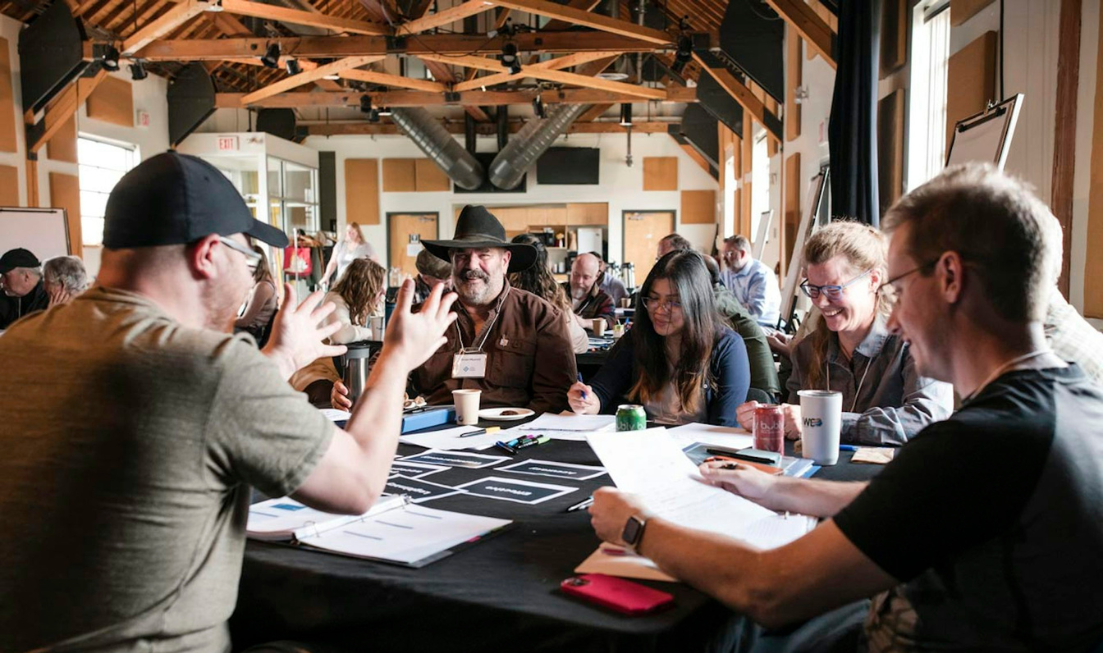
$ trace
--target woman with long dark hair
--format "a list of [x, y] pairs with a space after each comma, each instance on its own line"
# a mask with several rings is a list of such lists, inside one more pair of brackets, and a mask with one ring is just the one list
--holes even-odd
[[278, 308], [278, 299], [277, 288], [264, 249], [257, 245], [253, 245], [252, 250], [261, 256], [253, 275], [254, 285], [247, 298], [241, 312], [234, 325], [235, 331], [244, 331], [250, 333], [257, 341], [259, 346], [263, 346], [266, 338], [266, 330]]
[[333, 345], [370, 339], [375, 335], [377, 340], [380, 334], [372, 334], [369, 324], [369, 317], [379, 309], [386, 290], [385, 279], [385, 269], [373, 260], [366, 258], [352, 260], [341, 277], [326, 296], [324, 301], [333, 302], [337, 308], [326, 318], [326, 324], [338, 321], [342, 323], [342, 328], [328, 338]]
[[607, 361], [588, 386], [580, 382], [573, 385], [567, 396], [573, 411], [583, 414], [614, 413], [620, 403], [643, 404], [649, 420], [669, 424], [698, 422], [737, 427], [736, 407], [745, 400], [750, 382], [749, 361], [743, 340], [719, 319], [715, 310], [710, 277], [701, 254], [691, 250], [677, 250], [664, 255], [651, 270], [639, 293], [641, 309], [635, 312], [635, 325], [611, 350]]
[[555, 279], [550, 270], [547, 260], [547, 250], [543, 240], [531, 234], [520, 234], [512, 239], [513, 243], [528, 244], [538, 252], [535, 263], [527, 269], [509, 275], [508, 279], [511, 287], [532, 293], [550, 303], [562, 312], [565, 320], [575, 353], [583, 353], [589, 350], [589, 338], [587, 333], [573, 318], [573, 311], [570, 301], [562, 287]]

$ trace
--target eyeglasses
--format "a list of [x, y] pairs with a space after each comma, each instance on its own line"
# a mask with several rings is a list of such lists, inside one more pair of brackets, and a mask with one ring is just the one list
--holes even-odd
[[645, 297], [641, 300], [646, 310], [654, 313], [661, 310], [671, 314], [675, 310], [680, 311], [683, 305], [678, 301], [671, 300], [669, 301], [664, 301], [657, 298]]
[[240, 253], [246, 257], [246, 264], [251, 271], [255, 271], [261, 262], [261, 255], [251, 249], [232, 239], [220, 235], [219, 238], [220, 243]]
[[878, 294], [891, 302], [897, 301], [902, 295], [902, 290], [898, 289], [895, 284], [901, 280], [917, 272], [932, 268], [940, 259], [934, 259], [912, 269], [898, 275], [888, 280], [878, 288]]
[[807, 296], [812, 299], [817, 299], [822, 292], [829, 299], [833, 300], [841, 298], [843, 294], [843, 290], [863, 278], [869, 275], [873, 270], [869, 269], [842, 285], [825, 285], [821, 286], [810, 284], [806, 278], [800, 285], [801, 291]]

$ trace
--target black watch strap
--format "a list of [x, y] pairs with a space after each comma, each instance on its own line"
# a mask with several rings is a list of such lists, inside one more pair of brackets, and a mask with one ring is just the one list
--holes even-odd
[[646, 524], [646, 519], [633, 515], [627, 521], [622, 533], [622, 538], [630, 548], [634, 550], [637, 548], [642, 539]]

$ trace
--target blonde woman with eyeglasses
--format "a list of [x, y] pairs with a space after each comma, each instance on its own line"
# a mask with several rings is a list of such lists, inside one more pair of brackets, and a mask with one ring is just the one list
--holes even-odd
[[[789, 403], [784, 404], [786, 437], [794, 440], [802, 434], [798, 391], [815, 389], [838, 391], [843, 395], [841, 442], [876, 446], [901, 445], [929, 424], [949, 417], [954, 405], [951, 385], [918, 376], [906, 339], [891, 331], [886, 324], [893, 300], [886, 278], [887, 239], [881, 231], [858, 222], [837, 221], [817, 231], [804, 247], [805, 279], [800, 288], [822, 315], [815, 329], [793, 347], [791, 358], [793, 371], [787, 383]], [[738, 408], [738, 422], [745, 428], [752, 429], [754, 410], [761, 404], [749, 401]]]

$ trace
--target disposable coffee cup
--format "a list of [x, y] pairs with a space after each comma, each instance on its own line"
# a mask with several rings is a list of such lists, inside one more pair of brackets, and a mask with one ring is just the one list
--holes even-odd
[[382, 341], [385, 330], [385, 318], [381, 316], [379, 317], [370, 317], [370, 326], [372, 333], [372, 339], [376, 341]]
[[627, 297], [625, 297], [620, 299], [620, 307], [623, 308], [629, 308], [631, 303], [631, 299]]
[[592, 321], [592, 329], [594, 337], [603, 337], [605, 332], [606, 327], [606, 323], [604, 318], [594, 318]]
[[804, 390], [797, 392], [800, 397], [802, 457], [811, 459], [817, 464], [823, 466], [835, 465], [838, 461], [840, 441], [842, 397], [841, 392], [816, 390]]
[[478, 421], [478, 417], [481, 391], [470, 389], [458, 389], [452, 391], [456, 412], [456, 423], [462, 425], [475, 425]]

